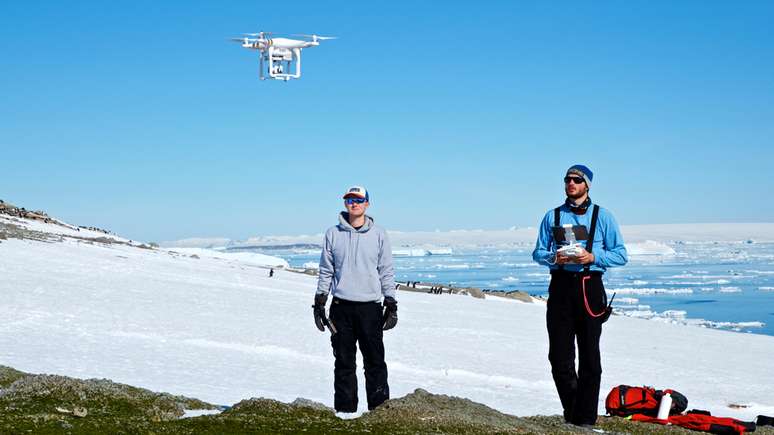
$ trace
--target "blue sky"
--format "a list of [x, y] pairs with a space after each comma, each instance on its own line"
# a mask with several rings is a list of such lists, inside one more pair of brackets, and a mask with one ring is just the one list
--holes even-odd
[[[563, 201], [562, 177], [567, 166], [583, 161], [596, 172], [591, 198], [612, 210], [621, 224], [774, 221], [770, 166], [774, 160], [774, 2], [675, 2], [291, 2], [275, 8], [272, 2], [40, 2], [3, 2], [0, 6], [0, 146], [3, 171], [0, 199], [46, 211], [71, 223], [104, 227], [133, 239], [153, 241], [199, 236], [247, 237], [252, 235], [317, 233], [334, 223], [342, 191], [351, 184], [364, 184], [372, 194], [371, 214], [387, 228], [401, 230], [495, 229], [537, 225], [545, 211]], [[303, 79], [287, 83], [257, 80], [257, 56], [225, 39], [258, 30], [340, 36], [303, 53]]]

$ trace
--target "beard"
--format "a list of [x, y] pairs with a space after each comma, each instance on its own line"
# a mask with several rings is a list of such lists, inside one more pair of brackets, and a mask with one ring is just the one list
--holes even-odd
[[589, 189], [584, 189], [580, 191], [577, 191], [579, 192], [573, 194], [567, 191], [566, 192], [566, 196], [571, 199], [573, 200], [578, 199], [582, 197], [587, 194], [588, 190]]

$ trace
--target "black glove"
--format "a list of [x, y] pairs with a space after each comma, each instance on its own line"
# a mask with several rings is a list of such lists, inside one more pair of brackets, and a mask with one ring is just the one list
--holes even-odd
[[325, 312], [325, 308], [327, 300], [327, 294], [316, 294], [314, 300], [313, 311], [315, 323], [317, 327], [321, 332], [325, 332], [325, 320], [326, 316]]
[[384, 298], [383, 304], [384, 308], [383, 317], [383, 330], [388, 330], [394, 328], [396, 325], [398, 320], [397, 311], [397, 301], [392, 297], [388, 297], [390, 296]]

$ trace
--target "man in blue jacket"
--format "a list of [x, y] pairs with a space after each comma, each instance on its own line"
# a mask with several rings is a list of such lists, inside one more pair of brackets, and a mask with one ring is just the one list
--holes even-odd
[[[619, 228], [610, 211], [593, 204], [588, 194], [593, 177], [592, 171], [584, 165], [574, 165], [568, 169], [564, 178], [566, 199], [565, 203], [546, 214], [541, 223], [533, 256], [534, 261], [549, 267], [551, 271], [546, 317], [549, 340], [549, 358], [556, 387], [563, 407], [565, 421], [579, 426], [594, 426], [597, 418], [601, 370], [599, 343], [603, 324], [611, 314], [601, 277], [607, 268], [627, 264], [627, 254]], [[579, 366], [576, 374], [575, 363], [575, 342], [577, 338]]]
[[356, 413], [358, 404], [356, 369], [356, 341], [363, 357], [368, 407], [370, 411], [389, 398], [389, 390], [382, 331], [393, 328], [397, 322], [397, 307], [391, 247], [386, 231], [365, 213], [369, 205], [369, 194], [365, 188], [353, 185], [343, 196], [346, 211], [340, 213], [338, 225], [329, 228], [325, 235], [319, 268], [319, 276], [314, 308], [315, 323], [320, 331], [324, 331], [326, 326], [325, 309], [328, 294], [332, 292], [333, 298], [330, 309], [331, 341], [335, 358], [334, 383], [334, 406], [337, 412]]

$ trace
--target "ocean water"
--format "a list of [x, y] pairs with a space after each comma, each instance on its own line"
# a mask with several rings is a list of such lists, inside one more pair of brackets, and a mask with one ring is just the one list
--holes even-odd
[[[657, 321], [686, 324], [751, 333], [774, 335], [774, 243], [731, 243], [708, 242], [704, 243], [668, 243], [675, 253], [671, 255], [632, 255], [627, 266], [609, 269], [604, 279], [608, 295], [616, 294], [614, 305], [617, 314], [650, 319]], [[503, 291], [521, 290], [537, 296], [546, 296], [550, 276], [547, 268], [534, 263], [531, 258], [532, 245], [521, 248], [455, 250], [452, 255], [395, 258], [396, 281], [416, 281]], [[318, 252], [296, 252], [272, 253], [286, 259], [293, 267], [301, 267], [306, 263], [319, 261]]]

